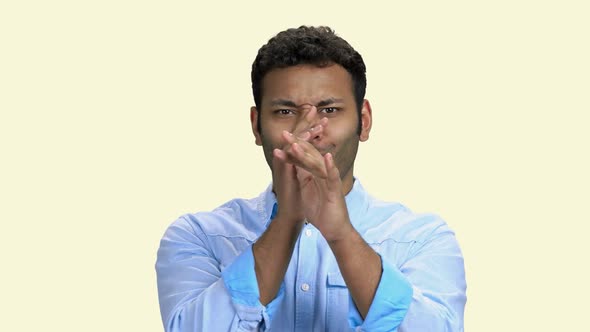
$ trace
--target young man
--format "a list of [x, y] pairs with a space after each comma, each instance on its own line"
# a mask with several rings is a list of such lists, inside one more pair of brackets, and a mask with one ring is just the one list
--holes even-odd
[[161, 242], [156, 265], [161, 312], [165, 331], [462, 331], [466, 289], [462, 256], [454, 234], [442, 220], [432, 215], [416, 215], [400, 204], [382, 202], [370, 196], [352, 174], [359, 142], [368, 140], [372, 122], [372, 108], [364, 97], [366, 84], [365, 67], [361, 56], [345, 41], [327, 27], [301, 27], [281, 32], [260, 49], [252, 68], [252, 86], [256, 106], [251, 108], [251, 122], [256, 144], [261, 146], [272, 173], [272, 185], [257, 198], [233, 200], [212, 211], [182, 216], [169, 227]]

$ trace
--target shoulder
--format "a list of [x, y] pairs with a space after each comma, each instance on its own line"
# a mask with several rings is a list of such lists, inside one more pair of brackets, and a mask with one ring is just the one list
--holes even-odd
[[436, 252], [437, 256], [450, 252], [457, 256], [461, 255], [454, 233], [439, 215], [432, 213], [417, 213], [398, 203], [392, 203], [374, 200], [370, 206], [368, 215], [377, 216], [376, 220], [372, 221], [372, 225], [364, 232], [363, 237], [368, 244], [385, 259], [399, 267], [413, 257], [420, 253], [425, 254]]
[[378, 243], [386, 241], [405, 242], [419, 243], [428, 241], [433, 236], [438, 233], [446, 230], [450, 231], [447, 224], [439, 215], [432, 213], [416, 213], [400, 203], [382, 201], [371, 197], [368, 207], [369, 214], [375, 219], [366, 231], [367, 238], [372, 242]]
[[263, 217], [260, 207], [260, 197], [248, 199], [238, 198], [229, 201], [210, 211], [204, 211], [185, 214], [176, 219], [167, 229], [167, 233], [173, 231], [182, 231], [198, 236], [213, 237], [217, 236], [226, 237], [241, 237], [247, 240], [253, 240], [257, 237], [259, 229], [264, 226]]

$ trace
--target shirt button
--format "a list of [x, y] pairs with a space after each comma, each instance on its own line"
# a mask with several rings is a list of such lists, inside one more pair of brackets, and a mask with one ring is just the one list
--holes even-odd
[[301, 286], [301, 290], [305, 292], [307, 292], [308, 291], [310, 287], [307, 283], [303, 283]]
[[312, 235], [312, 231], [310, 229], [306, 229], [305, 231], [305, 235], [308, 237], [310, 237]]

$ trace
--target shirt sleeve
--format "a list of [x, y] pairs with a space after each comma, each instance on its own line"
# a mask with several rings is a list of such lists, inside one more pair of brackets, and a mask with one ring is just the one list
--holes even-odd
[[222, 271], [220, 266], [208, 247], [206, 235], [185, 218], [179, 218], [166, 231], [161, 241], [156, 264], [157, 279], [160, 307], [165, 332], [212, 331], [266, 331], [265, 326], [269, 326], [272, 315], [284, 293], [283, 285], [277, 298], [264, 307], [259, 301], [258, 287], [254, 269], [254, 259], [250, 246]]
[[453, 231], [443, 222], [425, 241], [416, 244], [409, 259], [401, 266], [400, 271], [405, 275], [412, 285], [413, 291], [412, 301], [409, 309], [399, 329], [400, 332], [423, 331], [463, 332], [464, 311], [466, 300], [466, 287], [464, 261], [461, 251]]
[[411, 285], [404, 275], [395, 267], [382, 259], [382, 275], [372, 302], [365, 319], [363, 320], [358, 311], [351, 297], [349, 295], [349, 325], [356, 331], [395, 331], [404, 318], [412, 300], [412, 294], [413, 290]]
[[277, 311], [278, 304], [284, 296], [285, 288], [284, 283], [281, 283], [278, 294], [267, 306], [263, 306], [260, 302], [259, 289], [255, 272], [255, 262], [251, 245], [247, 250], [242, 253], [231, 265], [222, 272], [222, 276], [225, 286], [231, 297], [233, 305], [241, 319], [247, 321], [254, 321], [261, 322], [260, 317], [266, 323], [263, 325], [270, 325], [275, 312]]
[[364, 321], [358, 312], [351, 297], [349, 307], [349, 325], [353, 331], [388, 331], [409, 332], [418, 331], [463, 332], [463, 316], [466, 299], [466, 288], [463, 258], [454, 234], [442, 220], [438, 227], [423, 241], [417, 241], [407, 261], [398, 268], [396, 265], [388, 263], [386, 258], [382, 257], [383, 272], [375, 296]]

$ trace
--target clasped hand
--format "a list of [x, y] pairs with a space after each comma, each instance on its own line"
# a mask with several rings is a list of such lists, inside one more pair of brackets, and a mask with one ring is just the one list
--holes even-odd
[[333, 154], [327, 151], [323, 156], [313, 143], [322, 140], [323, 133], [328, 124], [328, 118], [323, 118], [314, 125], [313, 119], [317, 114], [317, 109], [313, 107], [297, 124], [293, 132], [283, 131], [282, 137], [286, 144], [280, 149], [273, 149], [273, 179], [275, 192], [278, 202], [278, 217], [289, 222], [299, 223], [306, 220], [315, 226], [328, 242], [336, 241], [344, 238], [352, 228], [348, 214], [339, 171], [335, 164]]

